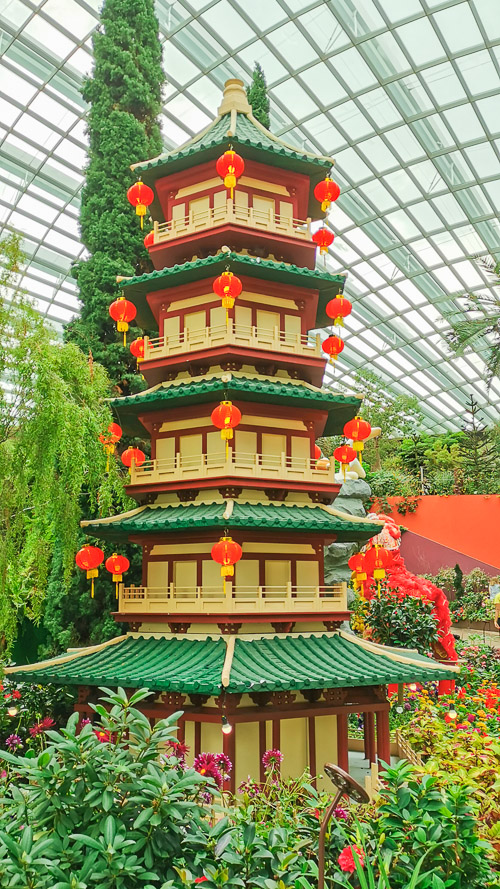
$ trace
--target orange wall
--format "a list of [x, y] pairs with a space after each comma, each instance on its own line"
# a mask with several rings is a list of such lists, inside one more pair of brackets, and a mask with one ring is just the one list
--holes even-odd
[[394, 507], [400, 499], [396, 497], [388, 498], [394, 510], [392, 514], [397, 522], [417, 534], [500, 569], [500, 496], [472, 495], [454, 495], [448, 496], [428, 495], [420, 498], [415, 512], [401, 516]]

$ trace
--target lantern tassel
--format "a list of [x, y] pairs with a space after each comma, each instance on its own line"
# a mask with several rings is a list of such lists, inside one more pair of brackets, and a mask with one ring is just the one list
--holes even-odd
[[[126, 329], [123, 334], [123, 346], [126, 347]], [[142, 216], [141, 219], [142, 221]]]
[[227, 463], [229, 456], [229, 443], [227, 438], [226, 437], [225, 446], [225, 457]]
[[91, 597], [93, 600], [94, 596], [94, 577], [92, 577], [91, 580]]

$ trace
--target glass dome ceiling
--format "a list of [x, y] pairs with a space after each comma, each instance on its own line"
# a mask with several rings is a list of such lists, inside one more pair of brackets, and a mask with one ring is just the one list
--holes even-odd
[[[481, 354], [451, 357], [443, 336], [447, 326], [441, 312], [454, 307], [453, 296], [464, 291], [485, 292], [490, 284], [473, 259], [478, 255], [500, 258], [500, 19], [497, 0], [252, 0], [251, 5], [240, 0], [156, 0], [168, 82], [165, 91], [163, 131], [166, 148], [176, 146], [204, 127], [215, 115], [224, 81], [237, 75], [249, 81], [255, 60], [263, 66], [270, 89], [273, 131], [301, 147], [337, 158], [335, 176], [343, 191], [329, 216], [336, 238], [325, 261], [327, 270], [348, 272], [347, 292], [356, 304], [345, 331], [346, 347], [338, 362], [337, 374], [349, 385], [356, 368], [372, 368], [391, 391], [418, 396], [432, 431], [460, 428], [469, 392], [480, 401], [486, 421], [498, 421], [499, 379], [487, 393]], [[83, 253], [78, 234], [79, 193], [86, 156], [85, 105], [78, 91], [82, 78], [91, 68], [91, 34], [97, 23], [100, 3], [95, 0], [0, 0], [0, 225], [22, 233], [29, 262], [22, 283], [42, 313], [59, 326], [78, 312], [77, 288], [69, 273], [71, 262]]]

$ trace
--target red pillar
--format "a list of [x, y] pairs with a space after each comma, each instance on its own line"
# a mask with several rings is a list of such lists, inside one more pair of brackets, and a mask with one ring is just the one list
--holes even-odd
[[272, 745], [273, 749], [280, 749], [280, 742], [281, 744], [280, 735], [280, 718], [274, 718], [272, 722]]
[[375, 729], [374, 714], [371, 712], [363, 713], [364, 733], [364, 746], [365, 758], [371, 763], [376, 761]]
[[201, 722], [197, 721], [194, 724], [194, 757], [198, 756], [201, 752]]
[[347, 714], [337, 714], [337, 763], [344, 771], [348, 772], [349, 765], [348, 758], [348, 723]]
[[383, 762], [390, 765], [390, 739], [389, 716], [388, 710], [381, 710], [376, 713], [377, 737], [377, 755], [380, 770], [384, 767], [380, 764]]

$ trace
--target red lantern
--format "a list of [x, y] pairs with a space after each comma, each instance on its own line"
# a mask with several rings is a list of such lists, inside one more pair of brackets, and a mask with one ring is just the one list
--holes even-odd
[[223, 579], [224, 593], [226, 589], [226, 577], [230, 577], [234, 576], [234, 564], [240, 560], [242, 556], [242, 547], [229, 536], [224, 536], [211, 548], [211, 556], [214, 561], [221, 565], [221, 575]]
[[316, 444], [314, 446], [314, 459], [317, 460], [321, 459], [322, 455], [322, 452], [320, 447]]
[[392, 560], [392, 555], [388, 550], [376, 544], [368, 548], [365, 555], [364, 563], [367, 571], [371, 573], [373, 577], [377, 582], [377, 590], [380, 595], [380, 580], [384, 579], [386, 575], [386, 568]]
[[105, 565], [106, 570], [112, 574], [112, 579], [116, 586], [116, 597], [118, 600], [118, 585], [123, 579], [123, 574], [130, 568], [130, 561], [125, 557], [114, 553], [106, 560]]
[[146, 456], [142, 450], [130, 446], [122, 453], [121, 458], [123, 465], [129, 468], [130, 475], [132, 471], [132, 466], [139, 467], [145, 462]]
[[136, 213], [140, 218], [141, 230], [143, 227], [143, 219], [146, 213], [146, 209], [154, 201], [154, 193], [152, 189], [140, 180], [130, 187], [127, 192], [127, 197], [131, 205], [135, 207]]
[[341, 464], [344, 481], [346, 480], [346, 468], [356, 457], [356, 451], [348, 445], [344, 444], [334, 450], [333, 455], [336, 460]]
[[233, 308], [235, 299], [240, 295], [243, 286], [241, 280], [231, 272], [227, 270], [216, 278], [212, 285], [214, 293], [222, 299], [222, 307], [226, 309], [226, 322], [228, 319], [228, 310]]
[[233, 437], [233, 429], [240, 423], [242, 416], [239, 409], [229, 401], [222, 401], [211, 413], [212, 424], [221, 430], [221, 439], [226, 442], [226, 460], [228, 456], [228, 443]]
[[320, 254], [326, 254], [329, 246], [333, 243], [334, 239], [334, 233], [326, 228], [321, 228], [316, 231], [312, 236], [312, 240], [316, 245], [320, 247]]
[[224, 181], [224, 185], [230, 192], [231, 200], [233, 197], [233, 193], [236, 186], [237, 180], [242, 174], [244, 170], [244, 160], [236, 153], [231, 149], [225, 152], [216, 162], [216, 169], [218, 174]]
[[98, 576], [98, 568], [101, 564], [104, 558], [104, 552], [99, 548], [94, 546], [86, 545], [78, 551], [75, 557], [75, 561], [78, 567], [87, 572], [87, 579], [91, 579], [91, 597], [94, 598], [94, 578]]
[[344, 342], [339, 337], [335, 336], [330, 336], [323, 341], [322, 345], [323, 351], [330, 356], [330, 363], [333, 363], [337, 358], [344, 348]]
[[323, 212], [327, 210], [332, 202], [336, 201], [340, 194], [340, 187], [329, 177], [327, 177], [317, 184], [314, 189], [314, 194], [317, 200], [321, 202], [321, 209]]
[[338, 296], [328, 302], [325, 310], [328, 317], [332, 319], [334, 324], [341, 326], [344, 326], [343, 322], [343, 318], [347, 317], [352, 311], [352, 303], [343, 296]]
[[112, 319], [116, 322], [118, 332], [123, 332], [123, 345], [126, 346], [126, 333], [129, 328], [129, 324], [136, 316], [137, 310], [134, 304], [122, 297], [120, 297], [111, 304], [109, 308], [109, 313]]
[[154, 245], [154, 230], [152, 230], [145, 236], [144, 241], [144, 246], [148, 249]]
[[109, 464], [110, 456], [114, 454], [116, 442], [118, 442], [122, 435], [122, 429], [117, 423], [110, 423], [107, 430], [108, 435], [102, 434], [99, 435], [99, 441], [102, 443], [104, 452], [107, 457], [106, 472], [109, 472]]
[[355, 587], [359, 586], [363, 596], [364, 594], [364, 581], [366, 581], [367, 577], [365, 562], [365, 553], [360, 552], [353, 555], [348, 561], [348, 565], [355, 575], [354, 580]]
[[360, 462], [362, 462], [361, 453], [364, 447], [364, 441], [368, 439], [371, 432], [371, 427], [369, 423], [358, 416], [357, 416], [346, 423], [344, 427], [344, 435], [353, 442], [352, 446], [359, 454]]
[[131, 342], [130, 347], [130, 351], [133, 356], [136, 357], [137, 362], [137, 366], [144, 360], [145, 348], [145, 343], [144, 338], [140, 337]]

